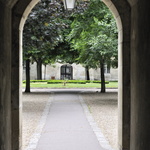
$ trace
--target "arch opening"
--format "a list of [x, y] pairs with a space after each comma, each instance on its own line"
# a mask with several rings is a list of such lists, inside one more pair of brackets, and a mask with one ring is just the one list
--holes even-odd
[[[118, 29], [118, 55], [119, 61], [118, 59], [119, 65], [118, 64], [119, 74], [119, 95], [118, 99], [121, 99], [121, 101], [119, 105], [119, 119], [120, 117], [119, 121], [119, 125], [121, 128], [119, 130], [119, 137], [123, 137], [122, 126], [123, 126], [122, 117], [123, 113], [122, 106], [123, 100], [122, 102], [123, 96], [123, 88], [124, 84], [123, 77], [124, 76], [123, 69], [123, 59], [124, 61], [123, 54], [124, 56], [123, 51], [123, 29], [121, 19], [121, 17], [118, 12], [115, 6], [112, 1], [107, 1], [103, 0], [103, 1], [111, 11], [114, 16], [115, 17]], [[19, 26], [19, 52], [21, 57], [22, 51], [22, 33], [24, 24], [26, 19], [28, 15], [32, 9], [38, 2], [37, 0], [33, 0], [28, 6], [24, 12], [21, 19]], [[123, 140], [121, 139], [119, 143], [120, 148], [123, 144]], [[20, 66], [22, 66], [22, 59], [20, 62]]]

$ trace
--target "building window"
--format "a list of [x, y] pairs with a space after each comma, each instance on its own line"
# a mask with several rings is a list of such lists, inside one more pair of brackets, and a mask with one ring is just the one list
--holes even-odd
[[61, 68], [61, 80], [67, 79], [72, 80], [73, 78], [73, 69], [71, 65], [62, 65]]
[[104, 65], [104, 73], [110, 73], [110, 67], [106, 65]]
[[110, 73], [110, 68], [111, 67], [107, 66], [107, 73]]

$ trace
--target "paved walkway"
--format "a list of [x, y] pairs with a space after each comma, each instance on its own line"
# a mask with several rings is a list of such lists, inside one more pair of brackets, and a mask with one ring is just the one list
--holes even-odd
[[[83, 89], [85, 88], [80, 89], [80, 88], [73, 89], [69, 88], [71, 89], [64, 88], [66, 89], [61, 88], [63, 89], [59, 89], [55, 88], [57, 89], [45, 88], [33, 88], [32, 87], [31, 92], [37, 92], [52, 93], [87, 93], [100, 92], [100, 89], [98, 88], [87, 88]], [[106, 92], [116, 92], [119, 90], [116, 88], [114, 89], [108, 88], [107, 87]], [[26, 90], [24, 89], [24, 87], [22, 91]]]
[[[35, 134], [40, 138], [36, 139], [35, 138], [34, 136], [33, 139], [30, 143], [28, 150], [34, 150], [32, 149], [39, 150], [106, 150], [105, 148], [100, 145], [100, 140], [96, 137], [100, 136], [101, 139], [101, 135], [96, 136], [87, 118], [82, 105], [78, 94], [72, 93], [60, 93], [54, 94], [54, 92], [50, 98], [49, 107], [50, 108], [47, 108], [48, 112], [47, 113], [47, 118], [45, 118], [45, 122], [41, 130], [40, 137], [36, 132]], [[35, 140], [36, 142], [36, 147], [35, 144]]]

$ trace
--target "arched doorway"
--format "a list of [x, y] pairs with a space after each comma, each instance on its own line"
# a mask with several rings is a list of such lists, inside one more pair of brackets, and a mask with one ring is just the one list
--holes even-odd
[[60, 74], [61, 80], [69, 79], [67, 80], [72, 80], [73, 78], [73, 67], [70, 65], [62, 65], [60, 71], [61, 76]]
[[[121, 0], [116, 2], [115, 0], [110, 1], [106, 0], [108, 1], [104, 1], [104, 2], [109, 8], [115, 16], [118, 27], [119, 33], [118, 45], [119, 57], [119, 93], [119, 147], [129, 149], [130, 142], [130, 18], [131, 16], [130, 11], [130, 7], [127, 1]], [[12, 120], [12, 130], [11, 128], [12, 134], [12, 138], [11, 143], [16, 143], [12, 145], [13, 149], [19, 149], [21, 142], [21, 131], [20, 133], [21, 127], [20, 118], [21, 118], [20, 114], [21, 110], [21, 89], [20, 91], [21, 83], [21, 74], [20, 70], [21, 66], [21, 59], [22, 35], [22, 31], [24, 23], [28, 14], [32, 8], [37, 2], [37, 0], [30, 1], [30, 0], [26, 1], [20, 0], [18, 0], [18, 2], [12, 4], [12, 40], [12, 53], [11, 57], [12, 61], [11, 70], [11, 81], [12, 79], [11, 85], [12, 83], [11, 90], [11, 99], [12, 103], [11, 106]]]

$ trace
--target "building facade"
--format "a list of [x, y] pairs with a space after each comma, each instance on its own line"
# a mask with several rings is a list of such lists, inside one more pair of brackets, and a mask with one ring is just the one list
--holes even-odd
[[[45, 67], [43, 64], [42, 67], [42, 79], [45, 80], [55, 79], [60, 80], [66, 79], [73, 80], [86, 80], [86, 68], [79, 64], [68, 64], [54, 63], [56, 64], [48, 65]], [[109, 70], [106, 65], [104, 70], [105, 74], [105, 80], [108, 81], [118, 81], [118, 69], [110, 68]], [[89, 69], [90, 80], [101, 80], [100, 77], [100, 68], [96, 69]], [[36, 80], [37, 78], [36, 63], [32, 63], [34, 64], [30, 64], [30, 79], [32, 80]], [[23, 70], [23, 80], [25, 80], [26, 79], [25, 74], [25, 67]]]

